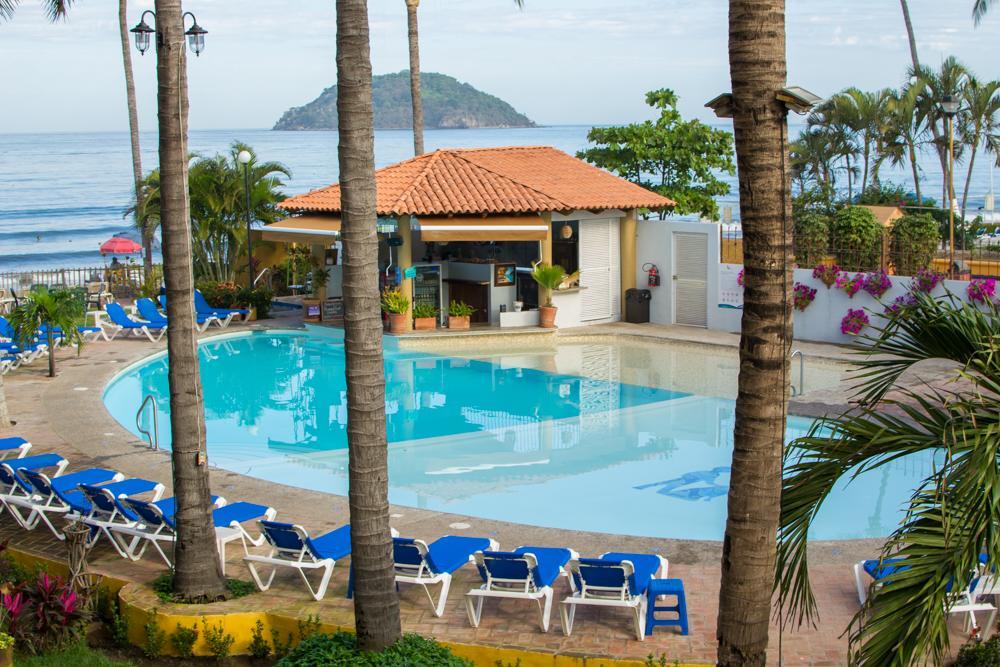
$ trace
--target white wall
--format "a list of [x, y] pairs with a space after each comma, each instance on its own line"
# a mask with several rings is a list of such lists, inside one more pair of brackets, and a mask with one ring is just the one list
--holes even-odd
[[[721, 315], [717, 312], [718, 276], [718, 259], [720, 255], [720, 240], [717, 225], [697, 222], [683, 222], [652, 220], [638, 220], [637, 225], [636, 276], [637, 289], [650, 289], [652, 298], [650, 305], [650, 322], [658, 324], [674, 324], [674, 312], [672, 280], [673, 236], [674, 232], [701, 233], [707, 235], [707, 254], [709, 266], [707, 276], [706, 320], [710, 329], [722, 328], [720, 318], [724, 319], [728, 314]], [[641, 268], [648, 263], [655, 264], [661, 276], [661, 287], [648, 287], [647, 272]]]

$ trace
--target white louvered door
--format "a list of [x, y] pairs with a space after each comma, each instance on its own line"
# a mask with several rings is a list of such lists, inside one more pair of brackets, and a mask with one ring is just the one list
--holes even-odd
[[616, 318], [620, 312], [620, 257], [618, 219], [613, 219], [581, 221], [579, 225], [579, 250], [580, 284], [583, 289], [581, 295], [581, 321], [589, 321]]
[[674, 232], [673, 237], [674, 256], [673, 261], [674, 307], [675, 323], [686, 325], [703, 327], [707, 326], [707, 235], [698, 233], [690, 233]]

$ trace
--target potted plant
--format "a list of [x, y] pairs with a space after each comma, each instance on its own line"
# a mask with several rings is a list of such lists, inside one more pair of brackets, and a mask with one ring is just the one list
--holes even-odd
[[401, 333], [405, 333], [408, 329], [408, 322], [407, 313], [410, 303], [398, 287], [394, 288], [390, 287], [385, 289], [382, 294], [381, 301], [382, 310], [388, 314], [390, 326], [390, 333], [396, 334]]
[[448, 329], [470, 329], [470, 316], [476, 309], [461, 301], [451, 300], [449, 307]]
[[538, 285], [548, 291], [545, 305], [540, 306], [540, 326], [544, 328], [555, 328], [555, 321], [557, 309], [553, 304], [551, 297], [552, 290], [558, 290], [568, 276], [565, 271], [560, 265], [551, 265], [540, 262], [533, 267], [532, 277]]
[[13, 656], [14, 638], [5, 632], [0, 631], [0, 667], [11, 667], [13, 664]]
[[413, 310], [414, 324], [414, 330], [432, 330], [436, 328], [436, 321], [438, 313], [438, 309], [430, 304], [424, 303], [414, 304]]

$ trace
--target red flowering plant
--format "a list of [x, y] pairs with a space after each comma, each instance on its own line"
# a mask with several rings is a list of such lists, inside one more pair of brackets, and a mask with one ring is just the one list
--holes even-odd
[[848, 335], [858, 335], [870, 322], [869, 318], [863, 310], [859, 309], [849, 309], [841, 323], [841, 333]]
[[801, 283], [796, 282], [793, 288], [793, 303], [795, 308], [800, 311], [803, 311], [812, 303], [816, 296], [817, 290]]
[[877, 299], [881, 298], [892, 286], [892, 282], [884, 270], [879, 270], [868, 273], [864, 276], [862, 288], [867, 292]]
[[940, 273], [929, 268], [921, 268], [916, 273], [911, 284], [911, 290], [918, 292], [929, 293], [943, 280], [944, 276]]
[[43, 653], [65, 645], [76, 639], [84, 625], [85, 615], [77, 595], [73, 588], [63, 580], [41, 571], [35, 581], [20, 584], [1, 596], [0, 603], [8, 633], [13, 636], [19, 648], [30, 653]]
[[837, 288], [842, 290], [851, 298], [862, 289], [865, 283], [865, 274], [859, 273], [854, 275], [853, 277], [846, 273], [841, 273], [836, 279], [835, 284]]
[[737, 276], [737, 282], [739, 286], [743, 287], [745, 286], [744, 279], [744, 273], [745, 269], [741, 268]]
[[967, 295], [970, 301], [974, 303], [987, 303], [991, 301], [996, 291], [996, 280], [991, 277], [983, 279], [975, 279], [970, 281], [966, 289]]
[[841, 268], [835, 264], [830, 265], [824, 264], [818, 264], [813, 270], [812, 277], [818, 279], [829, 289], [836, 283], [841, 273]]
[[902, 313], [908, 309], [917, 305], [917, 298], [914, 292], [912, 291], [903, 295], [896, 297], [891, 304], [887, 305], [884, 312], [886, 316], [894, 316]]

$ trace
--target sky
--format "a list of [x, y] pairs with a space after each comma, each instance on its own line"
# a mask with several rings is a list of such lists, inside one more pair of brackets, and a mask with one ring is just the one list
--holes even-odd
[[[704, 102], [729, 89], [727, 49], [727, 3], [723, 0], [528, 0], [520, 11], [511, 0], [424, 0], [420, 5], [421, 69], [448, 74], [505, 100], [540, 124], [608, 124], [630, 122], [651, 116], [643, 101], [645, 91], [668, 86], [679, 94], [682, 114], [710, 120]], [[187, 0], [184, 5], [208, 32], [204, 54], [189, 59], [191, 129], [269, 128], [287, 108], [307, 103], [335, 81], [335, 21], [333, 0]], [[23, 0], [14, 20], [0, 25], [0, 132], [110, 131], [127, 129], [120, 45], [117, 27], [117, 1], [77, 0], [66, 23], [48, 24], [37, 0]], [[898, 0], [788, 0], [787, 7], [788, 81], [825, 97], [849, 85], [870, 89], [900, 84], [911, 61]], [[1000, 36], [1000, 6], [976, 29], [971, 21], [971, 0], [909, 0], [922, 61], [932, 66], [953, 53], [983, 79], [1000, 78], [996, 49]], [[408, 64], [404, 0], [369, 1], [374, 73], [402, 71]], [[142, 129], [155, 129], [155, 60], [151, 52], [142, 58], [132, 49]], [[137, 23], [141, 10], [152, 8], [153, 0], [131, 0], [129, 25]]]

